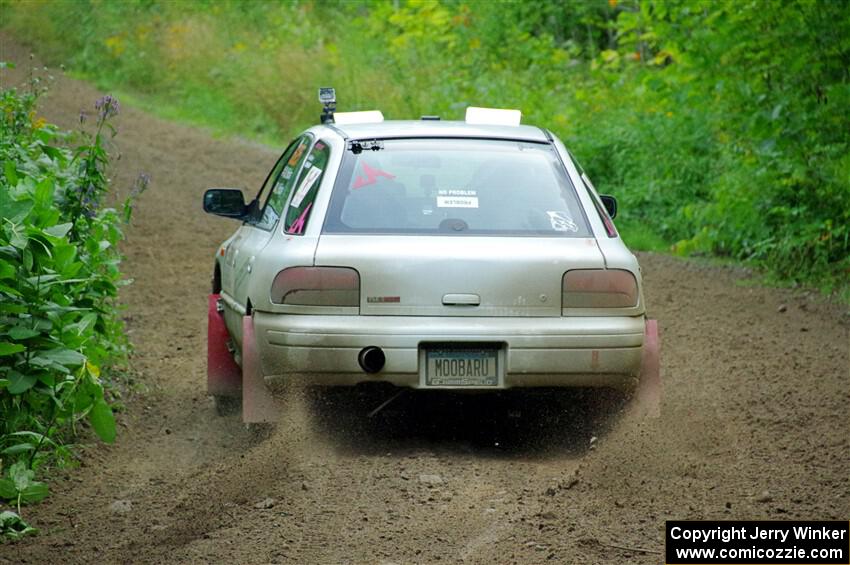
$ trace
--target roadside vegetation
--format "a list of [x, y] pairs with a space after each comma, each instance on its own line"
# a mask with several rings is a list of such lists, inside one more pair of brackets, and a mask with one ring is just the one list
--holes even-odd
[[[72, 446], [82, 428], [91, 428], [103, 442], [115, 441], [115, 420], [109, 398], [116, 398], [118, 391], [109, 386], [111, 375], [125, 366], [129, 346], [116, 302], [118, 289], [122, 282], [118, 244], [122, 238], [121, 226], [131, 218], [132, 197], [118, 210], [104, 206], [109, 191], [107, 143], [114, 132], [109, 121], [119, 110], [117, 99], [105, 95], [79, 117], [89, 132], [74, 135], [62, 132], [37, 115], [37, 101], [44, 88], [38, 77], [32, 77], [25, 91], [5, 87], [0, 93], [0, 286], [0, 501], [7, 501], [12, 509], [0, 511], [0, 541], [18, 538], [36, 531], [21, 518], [22, 506], [42, 499], [49, 494], [46, 483], [36, 480], [36, 474], [46, 466], [73, 462]], [[134, 191], [142, 191], [148, 180], [143, 178]], [[0, 62], [0, 74], [11, 64]]]
[[521, 108], [526, 123], [548, 126], [564, 139], [599, 187], [621, 199], [620, 229], [634, 247], [741, 260], [762, 268], [777, 282], [812, 285], [850, 297], [850, 117], [850, 4], [843, 0], [784, 1], [596, 0], [566, 3], [543, 0], [492, 2], [464, 0], [244, 2], [56, 1], [9, 2], [1, 0], [7, 28], [54, 61], [69, 64], [73, 71], [104, 86], [126, 92], [135, 102], [169, 116], [205, 124], [223, 132], [262, 138], [279, 144], [300, 129], [318, 121], [317, 86], [336, 86], [340, 110], [380, 108], [388, 118], [410, 118], [429, 113], [460, 120], [467, 105]]

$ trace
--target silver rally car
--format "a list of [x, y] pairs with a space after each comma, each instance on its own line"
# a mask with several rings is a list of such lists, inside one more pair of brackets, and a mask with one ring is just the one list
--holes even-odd
[[641, 380], [658, 388], [658, 340], [656, 322], [646, 319], [640, 267], [615, 230], [616, 200], [598, 193], [559, 139], [543, 128], [520, 124], [519, 111], [469, 108], [466, 121], [384, 121], [380, 112], [333, 113], [332, 107], [323, 114], [323, 123], [307, 130], [288, 145], [255, 198], [246, 204], [241, 190], [211, 189], [204, 194], [204, 211], [239, 220], [242, 225], [216, 251], [208, 330], [208, 390], [221, 403], [241, 397], [245, 422], [274, 421], [278, 413], [269, 387], [276, 378], [321, 385], [344, 385], [380, 381], [417, 389], [504, 389], [514, 387], [636, 386]]

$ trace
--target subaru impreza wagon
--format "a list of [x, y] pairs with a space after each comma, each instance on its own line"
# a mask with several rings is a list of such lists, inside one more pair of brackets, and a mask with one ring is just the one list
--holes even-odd
[[517, 387], [633, 386], [658, 379], [658, 340], [656, 322], [647, 320], [639, 265], [615, 229], [616, 199], [599, 193], [559, 139], [546, 129], [521, 124], [518, 111], [469, 108], [466, 121], [444, 121], [434, 118], [411, 121], [384, 121], [380, 112], [326, 113], [324, 123], [308, 129], [289, 144], [254, 197], [247, 200], [239, 189], [209, 189], [203, 197], [206, 212], [238, 220], [241, 225], [216, 251], [209, 307], [208, 348], [208, 390], [220, 402], [241, 397], [245, 422], [270, 421], [278, 416], [268, 387], [280, 379], [319, 385], [353, 385], [364, 382], [383, 382], [414, 389], [490, 390]]

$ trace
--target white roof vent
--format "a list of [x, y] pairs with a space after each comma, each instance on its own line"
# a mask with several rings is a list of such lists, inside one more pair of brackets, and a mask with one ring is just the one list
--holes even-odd
[[476, 125], [489, 125], [518, 126], [521, 122], [521, 111], [513, 109], [499, 109], [476, 107], [468, 107], [466, 111], [465, 121], [469, 124]]
[[340, 112], [335, 112], [333, 115], [333, 119], [334, 123], [341, 125], [361, 124], [372, 123], [380, 123], [384, 121], [384, 117], [381, 111], [375, 110], [370, 111]]

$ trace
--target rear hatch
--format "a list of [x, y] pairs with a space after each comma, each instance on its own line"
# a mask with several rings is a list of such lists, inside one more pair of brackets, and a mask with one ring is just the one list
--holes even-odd
[[352, 144], [343, 159], [318, 244], [314, 265], [356, 268], [360, 276], [360, 313], [366, 315], [424, 316], [561, 316], [562, 275], [569, 269], [605, 268], [603, 257], [589, 227], [576, 192], [555, 149], [549, 143], [508, 139], [457, 138], [386, 139], [369, 142], [368, 148]]
[[593, 238], [581, 238], [372, 235], [344, 235], [322, 234], [317, 248], [315, 265], [349, 267], [356, 269], [360, 276], [360, 314], [367, 315], [411, 316], [561, 316], [561, 288], [563, 274], [570, 269], [604, 268], [604, 259]]

